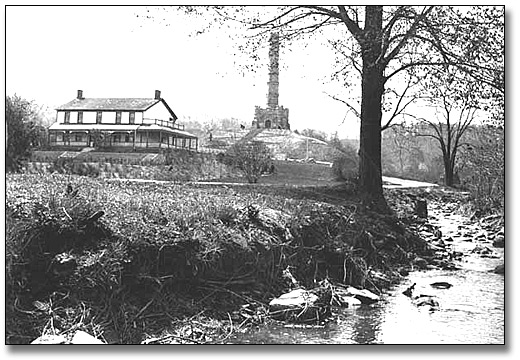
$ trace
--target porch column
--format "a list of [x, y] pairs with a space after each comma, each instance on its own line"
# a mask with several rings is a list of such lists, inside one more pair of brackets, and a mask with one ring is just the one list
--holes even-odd
[[147, 129], [146, 134], [146, 148], [148, 148], [149, 144], [148, 146], [149, 142], [149, 132]]
[[163, 132], [159, 131], [159, 148], [163, 147], [162, 146], [162, 133]]

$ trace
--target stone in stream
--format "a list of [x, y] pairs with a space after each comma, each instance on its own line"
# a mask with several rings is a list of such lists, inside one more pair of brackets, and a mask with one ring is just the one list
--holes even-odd
[[350, 286], [346, 288], [347, 294], [349, 296], [351, 296], [359, 300], [363, 304], [371, 304], [376, 302], [380, 300], [379, 296], [366, 289], [364, 289], [360, 290], [354, 287]]
[[333, 296], [333, 303], [337, 304], [338, 306], [343, 307], [350, 308], [362, 305], [362, 302], [358, 299], [352, 296], [346, 295], [339, 293], [335, 292]]
[[416, 285], [416, 283], [414, 283], [404, 291], [402, 292], [405, 296], [410, 297], [412, 297], [412, 293]]
[[404, 268], [399, 268], [398, 272], [399, 272], [400, 275], [404, 277], [409, 275], [409, 273], [408, 269]]
[[420, 269], [424, 269], [423, 270], [427, 268], [428, 262], [424, 259], [420, 257], [416, 257], [413, 261], [412, 263]]
[[438, 301], [436, 300], [435, 300], [434, 296], [426, 295], [422, 295], [422, 294], [418, 296], [413, 298], [413, 302], [417, 307], [421, 307], [425, 306], [429, 308], [430, 312], [438, 309], [440, 305]]
[[448, 289], [452, 287], [453, 285], [447, 282], [433, 282], [435, 283], [431, 283], [430, 286], [439, 289]]
[[424, 219], [428, 218], [427, 203], [427, 201], [423, 199], [417, 199], [415, 205], [415, 213], [419, 218], [423, 218]]
[[485, 255], [489, 255], [493, 253], [493, 251], [489, 248], [485, 246], [482, 246], [478, 245], [470, 252], [474, 254]]
[[301, 323], [312, 322], [317, 322], [331, 315], [330, 308], [331, 294], [330, 289], [322, 294], [300, 288], [292, 291], [272, 300], [269, 304], [269, 315], [275, 319]]
[[505, 264], [501, 264], [497, 266], [496, 265], [495, 269], [491, 270], [493, 272], [497, 274], [505, 274]]
[[505, 237], [502, 235], [498, 235], [495, 238], [494, 242], [493, 240], [493, 246], [497, 248], [504, 248], [505, 246]]

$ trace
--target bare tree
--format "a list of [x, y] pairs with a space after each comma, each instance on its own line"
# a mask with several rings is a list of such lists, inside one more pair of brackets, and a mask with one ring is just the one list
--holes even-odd
[[421, 133], [417, 136], [425, 136], [434, 138], [438, 143], [442, 153], [445, 176], [444, 181], [447, 186], [453, 186], [455, 178], [457, 157], [459, 150], [463, 144], [462, 139], [464, 135], [478, 114], [479, 106], [477, 99], [480, 87], [478, 83], [474, 81], [462, 81], [453, 74], [446, 75], [445, 73], [441, 73], [434, 80], [435, 74], [431, 74], [426, 91], [430, 92], [432, 97], [427, 101], [433, 106], [436, 111], [436, 120], [419, 117], [418, 119], [427, 125], [431, 129], [431, 133]]

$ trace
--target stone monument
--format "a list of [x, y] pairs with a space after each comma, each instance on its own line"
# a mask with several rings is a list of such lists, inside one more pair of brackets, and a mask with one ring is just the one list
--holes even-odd
[[253, 129], [290, 129], [289, 119], [288, 121], [289, 110], [278, 104], [279, 92], [279, 50], [280, 48], [279, 33], [272, 33], [270, 39], [269, 62], [269, 76], [267, 102], [267, 108], [255, 107], [255, 116], [252, 125]]

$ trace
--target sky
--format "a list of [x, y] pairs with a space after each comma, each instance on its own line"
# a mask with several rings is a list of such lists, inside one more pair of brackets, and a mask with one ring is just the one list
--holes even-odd
[[[160, 14], [154, 8], [123, 6], [116, 7], [104, 6], [25, 6], [6, 8], [6, 95], [17, 95], [53, 109], [75, 98], [78, 89], [83, 90], [84, 97], [153, 97], [156, 88], [181, 120], [192, 119], [202, 122], [223, 118], [237, 118], [245, 125], [250, 125], [253, 119], [255, 106], [266, 107], [267, 97], [268, 66], [267, 45], [261, 53], [257, 71], [243, 72], [240, 67], [243, 58], [235, 56], [232, 41], [218, 30], [199, 36], [188, 36], [198, 25], [195, 19], [164, 12]], [[337, 132], [342, 137], [354, 138], [359, 136], [359, 122], [346, 107], [326, 94], [338, 95], [343, 90], [326, 83], [331, 70], [332, 52], [316, 45], [281, 54], [279, 105], [289, 109], [289, 121], [293, 130], [309, 128], [320, 130], [331, 134]], [[146, 21], [147, 9], [172, 21]]]

